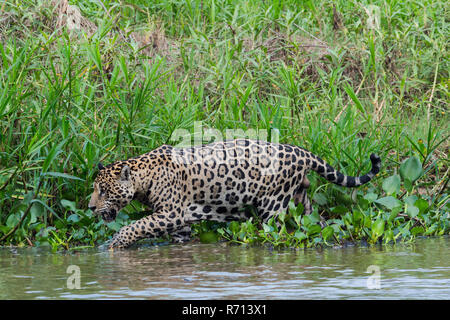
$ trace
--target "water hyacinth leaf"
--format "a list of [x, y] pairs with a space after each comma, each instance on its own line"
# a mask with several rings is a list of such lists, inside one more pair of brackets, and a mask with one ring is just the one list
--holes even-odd
[[388, 221], [392, 222], [398, 215], [402, 209], [402, 207], [396, 207], [392, 209], [390, 214], [388, 218]]
[[307, 227], [312, 224], [310, 217], [308, 216], [304, 216], [302, 219], [302, 226], [303, 224], [306, 228]]
[[[32, 206], [30, 209], [30, 214], [35, 218], [42, 217], [44, 214], [45, 213], [44, 208], [42, 205], [36, 202], [33, 202]], [[35, 221], [34, 219], [34, 221], [30, 221], [30, 223], [34, 223]], [[33, 218], [31, 219], [33, 220]]]
[[436, 231], [437, 229], [438, 231], [438, 225], [439, 224], [435, 223], [433, 224], [426, 230], [425, 235], [431, 235], [435, 233]]
[[31, 192], [27, 192], [24, 196], [22, 203], [25, 205], [27, 205], [32, 201], [33, 197], [33, 193], [30, 191]]
[[408, 205], [407, 208], [407, 214], [412, 218], [416, 217], [419, 213], [419, 208], [416, 208], [418, 207], [412, 205]]
[[322, 239], [319, 237], [317, 237], [313, 239], [313, 243], [316, 245], [320, 244], [321, 242], [322, 244]]
[[381, 218], [378, 218], [372, 225], [372, 234], [376, 236], [377, 237], [381, 236], [384, 232], [385, 225], [385, 221]]
[[302, 241], [306, 239], [307, 239], [307, 235], [304, 233], [298, 230], [298, 231], [295, 232], [294, 236], [297, 240]]
[[265, 233], [269, 233], [272, 232], [273, 229], [274, 228], [264, 223], [263, 225], [263, 229]]
[[387, 178], [383, 181], [382, 187], [384, 191], [385, 191], [387, 195], [397, 194], [400, 190], [400, 183], [401, 183], [399, 175], [395, 174]]
[[[81, 213], [82, 216], [89, 219], [93, 217], [94, 217], [94, 215], [91, 210], [85, 210], [87, 211], [79, 210], [78, 209], [78, 213]], [[129, 217], [126, 214], [125, 216], [127, 217], [122, 220], [128, 220]]]
[[308, 235], [313, 235], [319, 233], [321, 231], [321, 227], [319, 225], [315, 224], [313, 225], [311, 225], [307, 230]]
[[395, 208], [396, 207], [402, 206], [402, 202], [395, 198], [391, 196], [387, 196], [376, 200], [375, 202], [384, 206], [391, 210]]
[[[129, 219], [130, 218], [128, 214], [121, 210], [117, 215], [116, 220], [123, 221], [125, 221]], [[92, 214], [91, 215], [92, 217]]]
[[29, 222], [27, 223], [31, 224], [35, 223], [37, 221], [37, 217], [35, 212], [34, 210], [30, 210], [33, 208], [30, 209]]
[[78, 214], [74, 213], [75, 214], [71, 214], [67, 219], [68, 222], [76, 223], [80, 221], [80, 218]]
[[14, 213], [16, 214], [10, 214], [7, 219], [6, 222], [6, 226], [10, 228], [12, 228], [20, 221], [20, 217], [18, 213]]
[[330, 225], [333, 229], [335, 234], [336, 233], [339, 233], [340, 231], [340, 225], [335, 223]]
[[39, 237], [43, 238], [47, 238], [49, 234], [50, 231], [56, 230], [56, 228], [52, 226], [48, 227], [44, 227], [40, 229], [37, 235]]
[[84, 236], [85, 238], [85, 233], [86, 233], [84, 229], [80, 229], [76, 231], [73, 234], [73, 238], [78, 240], [83, 238]]
[[294, 212], [295, 212], [296, 217], [297, 216], [301, 216], [302, 215], [304, 211], [304, 207], [302, 203], [299, 203], [297, 207]]
[[116, 221], [112, 221], [107, 224], [108, 228], [114, 231], [118, 231], [121, 227], [121, 224]]
[[[296, 207], [294, 203], [293, 199], [291, 199], [288, 204], [288, 210], [289, 212], [293, 212], [295, 215]], [[299, 205], [301, 204], [300, 202]]]
[[411, 229], [411, 233], [414, 237], [415, 236], [419, 234], [423, 234], [425, 231], [423, 227], [421, 226], [417, 226]]
[[333, 227], [329, 226], [325, 227], [322, 231], [322, 236], [324, 240], [328, 240], [330, 238], [334, 235], [334, 231]]
[[415, 195], [411, 195], [409, 196], [404, 200], [407, 205], [413, 206], [418, 199], [419, 198]]
[[311, 223], [318, 223], [320, 220], [320, 216], [318, 212], [319, 211], [313, 211], [309, 216], [309, 217], [311, 221]]
[[372, 219], [369, 215], [365, 215], [364, 218], [364, 223], [363, 227], [370, 228], [372, 224]]
[[419, 210], [420, 215], [421, 214], [424, 214], [427, 210], [429, 206], [429, 204], [426, 200], [422, 199], [418, 199], [414, 204]]
[[64, 199], [61, 200], [61, 205], [65, 208], [71, 211], [75, 212], [76, 210], [76, 206], [75, 202]]
[[352, 216], [349, 212], [347, 213], [343, 216], [343, 220], [346, 225], [351, 225], [352, 223]]
[[367, 210], [370, 204], [370, 201], [366, 199], [362, 198], [359, 198], [358, 203], [359, 207], [364, 210]]
[[413, 156], [403, 162], [400, 167], [400, 174], [403, 179], [407, 179], [412, 182], [413, 182], [418, 179], [421, 175], [423, 170], [422, 171], [422, 166], [420, 161], [417, 157]]
[[359, 225], [359, 223], [363, 220], [364, 216], [360, 211], [356, 210], [354, 210], [353, 213], [353, 223], [357, 225]]
[[411, 192], [413, 188], [413, 184], [412, 181], [406, 178], [405, 180], [404, 178], [404, 185], [405, 189], [409, 192]]
[[387, 243], [390, 241], [394, 240], [394, 234], [392, 230], [386, 230], [384, 233], [384, 242]]
[[251, 219], [247, 221], [245, 225], [246, 225], [247, 232], [251, 234], [255, 233], [256, 231], [256, 227], [253, 223]]
[[240, 230], [240, 224], [236, 221], [232, 221], [229, 225], [229, 227], [230, 231], [234, 234], [238, 233]]
[[46, 225], [43, 223], [38, 223], [34, 225], [33, 226], [33, 230], [37, 232], [38, 233], [39, 233], [41, 229], [45, 228]]
[[367, 194], [363, 197], [366, 201], [373, 202], [378, 199], [378, 195], [372, 192]]

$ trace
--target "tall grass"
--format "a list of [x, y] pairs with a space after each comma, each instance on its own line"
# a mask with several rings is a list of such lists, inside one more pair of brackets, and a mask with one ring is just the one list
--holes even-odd
[[[448, 4], [444, 1], [407, 2], [393, 1], [227, 1], [223, 0], [167, 1], [73, 1], [84, 16], [98, 27], [92, 34], [86, 30], [70, 30], [58, 24], [58, 11], [46, 1], [25, 2], [17, 1], [0, 2], [0, 238], [4, 244], [69, 243], [69, 239], [92, 244], [107, 237], [111, 232], [100, 222], [96, 221], [86, 209], [97, 161], [110, 162], [140, 154], [165, 143], [171, 143], [171, 134], [181, 127], [192, 131], [195, 120], [224, 132], [228, 128], [279, 130], [282, 142], [301, 145], [318, 154], [345, 173], [355, 175], [369, 168], [368, 154], [376, 151], [383, 159], [382, 178], [395, 173], [403, 160], [412, 155], [418, 155], [426, 172], [418, 190], [423, 193], [444, 195], [448, 193], [448, 69]], [[312, 175], [312, 194], [325, 182]], [[319, 190], [332, 195], [335, 187], [327, 184]], [[85, 217], [79, 221], [72, 217], [75, 211]], [[371, 187], [381, 189], [376, 180]], [[124, 211], [131, 213], [138, 205]], [[330, 196], [336, 204], [340, 200]]]

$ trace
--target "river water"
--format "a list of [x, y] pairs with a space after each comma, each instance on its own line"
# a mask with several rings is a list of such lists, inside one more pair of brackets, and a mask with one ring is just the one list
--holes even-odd
[[67, 253], [53, 253], [43, 248], [0, 248], [0, 299], [450, 299], [450, 237], [445, 237], [415, 239], [414, 243], [371, 247], [351, 246], [343, 248], [336, 248], [297, 250], [271, 250], [265, 247], [246, 247], [223, 244], [195, 244], [152, 246], [145, 244], [132, 249], [111, 252], [97, 249], [90, 249]]

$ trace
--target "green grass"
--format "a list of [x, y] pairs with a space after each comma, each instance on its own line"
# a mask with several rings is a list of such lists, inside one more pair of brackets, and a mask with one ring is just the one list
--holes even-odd
[[[215, 128], [225, 135], [226, 129], [280, 131], [280, 141], [302, 146], [319, 155], [344, 173], [356, 175], [369, 169], [368, 155], [373, 152], [381, 156], [384, 165], [377, 179], [356, 191], [339, 188], [311, 173], [310, 195], [315, 201], [313, 219], [289, 217], [291, 227], [307, 236], [300, 241], [291, 240], [296, 231], [284, 234], [286, 245], [313, 245], [322, 241], [339, 243], [344, 239], [390, 240], [401, 238], [410, 239], [418, 235], [449, 234], [448, 150], [449, 124], [448, 4], [444, 1], [407, 2], [393, 1], [211, 1], [71, 1], [92, 24], [80, 31], [68, 31], [58, 15], [58, 8], [43, 1], [0, 1], [0, 244], [49, 245], [56, 249], [101, 243], [122, 225], [137, 217], [132, 213], [143, 208], [136, 203], [126, 208], [115, 222], [107, 226], [86, 210], [98, 161], [107, 163], [144, 153], [164, 143], [173, 143], [171, 136], [176, 129], [194, 130], [194, 122], [201, 121], [204, 127]], [[413, 182], [402, 176], [401, 184], [397, 186], [401, 163], [412, 156], [420, 163], [420, 178]], [[239, 241], [240, 225], [219, 228], [220, 236]], [[319, 215], [328, 218], [333, 231], [301, 229], [317, 224]], [[401, 201], [401, 205], [388, 208], [374, 201], [389, 196]], [[258, 243], [271, 238], [269, 227], [258, 226], [263, 233], [253, 232]], [[410, 208], [420, 199], [427, 202], [427, 208], [412, 214]], [[200, 225], [199, 234], [216, 230], [217, 226]], [[378, 233], [383, 231], [379, 237], [372, 237], [372, 224]], [[371, 13], [379, 10], [379, 19], [371, 19]], [[386, 187], [393, 183], [395, 192]], [[424, 208], [420, 200], [416, 207]]]

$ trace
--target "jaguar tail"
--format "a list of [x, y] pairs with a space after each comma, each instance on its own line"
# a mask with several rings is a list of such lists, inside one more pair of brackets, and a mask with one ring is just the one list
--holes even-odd
[[314, 154], [310, 153], [312, 160], [310, 164], [311, 169], [315, 171], [320, 175], [329, 181], [335, 184], [346, 187], [357, 187], [369, 182], [380, 170], [381, 166], [381, 160], [379, 156], [375, 154], [371, 154], [370, 158], [372, 165], [371, 171], [364, 175], [356, 177], [352, 176], [347, 176], [338, 171]]

